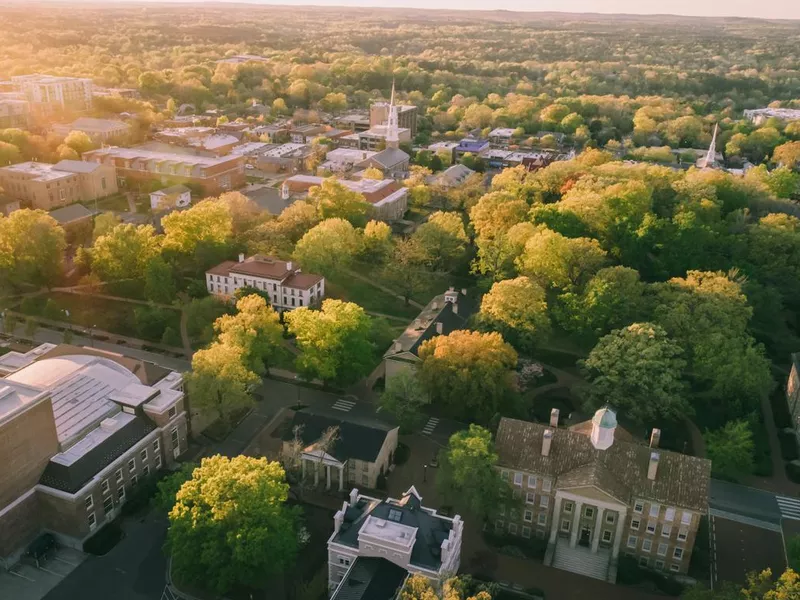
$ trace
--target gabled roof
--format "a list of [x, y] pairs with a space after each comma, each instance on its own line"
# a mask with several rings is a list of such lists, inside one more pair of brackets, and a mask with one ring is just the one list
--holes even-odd
[[361, 163], [364, 164], [373, 161], [378, 163], [386, 168], [390, 168], [411, 159], [406, 152], [397, 148], [386, 148]]
[[91, 173], [101, 167], [101, 165], [97, 163], [74, 160], [62, 160], [54, 165], [52, 169], [74, 173]]
[[93, 213], [81, 204], [78, 203], [66, 206], [50, 211], [48, 214], [60, 224], [63, 225], [91, 217]]
[[172, 195], [182, 194], [187, 192], [191, 192], [190, 188], [180, 184], [178, 184], [151, 193], [151, 195], [159, 195], [163, 196]]

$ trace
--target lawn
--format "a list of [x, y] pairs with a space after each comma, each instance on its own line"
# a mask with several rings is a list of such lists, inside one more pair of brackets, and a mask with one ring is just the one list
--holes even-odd
[[410, 320], [416, 317], [419, 313], [418, 309], [410, 305], [406, 305], [404, 301], [378, 289], [364, 281], [344, 275], [337, 275], [326, 280], [326, 291], [327, 297], [344, 300], [356, 303], [369, 312], [375, 312]]
[[117, 193], [98, 200], [96, 202], [97, 209], [103, 211], [128, 212], [129, 210], [129, 205], [125, 195], [121, 193]]

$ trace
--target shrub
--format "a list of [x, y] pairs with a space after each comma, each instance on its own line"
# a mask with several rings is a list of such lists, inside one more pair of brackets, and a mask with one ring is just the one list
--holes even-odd
[[180, 334], [171, 327], [167, 327], [164, 331], [161, 339], [161, 343], [168, 346], [177, 347], [181, 347], [182, 341]]
[[794, 430], [790, 428], [779, 430], [778, 437], [781, 449], [781, 454], [784, 460], [788, 461], [792, 461], [800, 458], [800, 454], [798, 451], [797, 438]]
[[793, 425], [791, 416], [785, 395], [782, 389], [778, 388], [773, 392], [770, 398], [774, 421], [777, 428], [781, 429], [789, 427]]
[[407, 445], [403, 443], [399, 443], [396, 450], [394, 454], [394, 464], [398, 466], [406, 463], [410, 455], [410, 449]]

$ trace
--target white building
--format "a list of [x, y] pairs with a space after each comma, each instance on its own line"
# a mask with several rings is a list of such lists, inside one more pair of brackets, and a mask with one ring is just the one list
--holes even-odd
[[191, 191], [188, 187], [181, 185], [176, 185], [150, 193], [150, 202], [152, 210], [161, 210], [179, 208], [187, 208], [191, 203]]
[[744, 116], [754, 124], [759, 125], [770, 118], [777, 118], [786, 121], [800, 120], [800, 109], [776, 108], [759, 108], [761, 109], [744, 110]]
[[15, 76], [10, 79], [26, 97], [30, 104], [32, 109], [41, 114], [48, 114], [54, 111], [68, 109], [78, 111], [84, 111], [90, 109], [92, 105], [93, 85], [92, 80], [87, 78], [77, 78], [35, 74], [20, 76]]
[[226, 261], [214, 267], [206, 272], [207, 289], [212, 294], [226, 298], [232, 297], [240, 287], [251, 287], [263, 291], [269, 295], [273, 307], [278, 311], [291, 310], [299, 307], [319, 305], [324, 297], [325, 291], [325, 279], [320, 275], [304, 273], [291, 261], [283, 261], [277, 258], [260, 255], [245, 258], [244, 254], [240, 254], [238, 262]]
[[360, 561], [378, 558], [403, 569], [409, 574], [420, 574], [439, 584], [458, 572], [464, 523], [459, 515], [450, 518], [422, 505], [422, 498], [413, 485], [400, 499], [387, 498], [383, 500], [359, 494], [358, 489], [351, 490], [349, 499], [334, 516], [334, 531], [328, 542], [329, 589], [335, 599]]

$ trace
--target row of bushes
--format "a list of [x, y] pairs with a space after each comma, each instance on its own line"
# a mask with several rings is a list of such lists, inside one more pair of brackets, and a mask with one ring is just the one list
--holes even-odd
[[650, 583], [663, 593], [673, 596], [678, 596], [682, 594], [685, 586], [671, 576], [662, 572], [640, 567], [636, 558], [625, 556], [621, 556], [618, 563], [617, 580], [618, 583], [628, 585], [640, 585], [646, 583]]
[[513, 536], [505, 533], [499, 534], [492, 531], [486, 531], [483, 535], [486, 543], [500, 552], [521, 558], [525, 558], [541, 560], [544, 558], [547, 547], [547, 540], [535, 538], [526, 538], [519, 536]]

